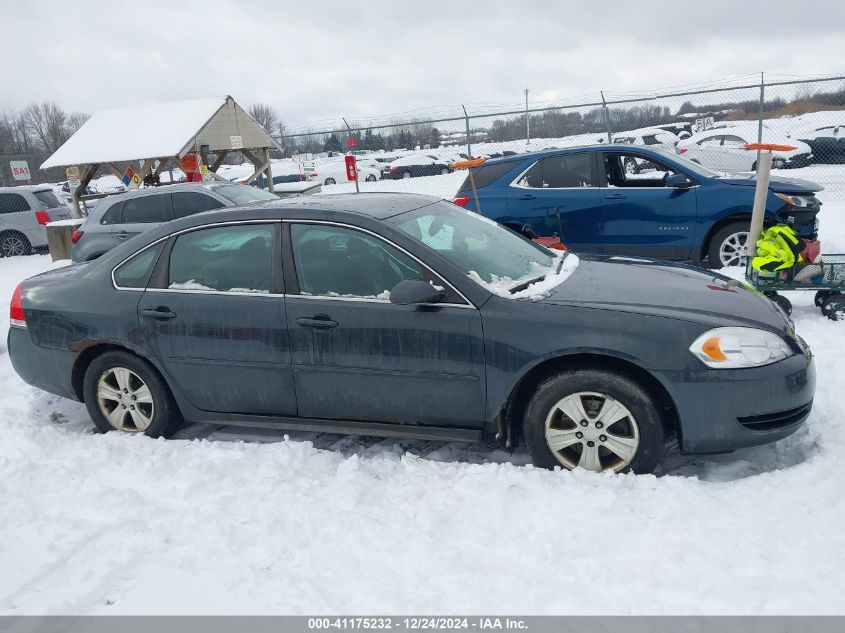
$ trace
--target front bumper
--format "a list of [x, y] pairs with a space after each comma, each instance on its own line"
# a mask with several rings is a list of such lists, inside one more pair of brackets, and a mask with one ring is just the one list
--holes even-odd
[[679, 443], [682, 452], [686, 454], [720, 453], [777, 441], [794, 433], [810, 415], [815, 389], [815, 366], [812, 357], [798, 354], [768, 366], [737, 370], [712, 370], [671, 372], [663, 375], [670, 383], [680, 422]]
[[802, 153], [786, 159], [784, 164], [788, 168], [798, 168], [808, 166], [814, 162], [814, 155], [811, 153]]

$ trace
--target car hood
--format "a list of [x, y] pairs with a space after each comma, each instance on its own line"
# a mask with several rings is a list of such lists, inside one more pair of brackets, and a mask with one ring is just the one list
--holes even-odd
[[[786, 178], [777, 176], [770, 177], [769, 189], [776, 193], [808, 194], [824, 190], [823, 186], [813, 182], [799, 179]], [[757, 182], [754, 173], [746, 174], [734, 174], [729, 177], [719, 178], [719, 182], [731, 185], [755, 187]]]
[[686, 265], [643, 258], [579, 255], [579, 266], [568, 279], [539, 300], [546, 303], [574, 305], [681, 319], [713, 326], [740, 326], [759, 327], [785, 333], [792, 331], [792, 323], [777, 306], [758, 292], [747, 288], [740, 282], [714, 272]]

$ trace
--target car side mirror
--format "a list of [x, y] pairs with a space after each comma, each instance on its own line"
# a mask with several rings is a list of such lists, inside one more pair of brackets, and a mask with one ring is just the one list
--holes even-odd
[[428, 282], [417, 280], [404, 280], [395, 285], [390, 294], [389, 299], [391, 303], [403, 305], [438, 303], [445, 297], [445, 290], [437, 288]]
[[689, 188], [695, 185], [694, 181], [684, 174], [680, 173], [675, 173], [667, 176], [665, 182], [665, 186], [673, 188], [684, 189]]

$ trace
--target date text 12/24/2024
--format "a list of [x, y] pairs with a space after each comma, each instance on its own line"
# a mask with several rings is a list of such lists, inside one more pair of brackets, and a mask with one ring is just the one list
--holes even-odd
[[520, 618], [498, 617], [477, 617], [473, 618], [459, 617], [338, 617], [334, 618], [321, 617], [308, 619], [308, 630], [315, 630], [474, 630], [525, 630], [527, 626], [526, 622]]

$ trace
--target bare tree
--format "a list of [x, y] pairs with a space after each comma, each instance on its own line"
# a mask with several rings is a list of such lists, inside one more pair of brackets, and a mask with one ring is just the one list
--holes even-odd
[[67, 116], [63, 109], [54, 102], [44, 102], [40, 104], [33, 102], [26, 106], [23, 111], [24, 118], [27, 126], [36, 141], [46, 150], [52, 152], [67, 140], [69, 134], [66, 126]]
[[73, 112], [67, 117], [66, 128], [68, 133], [68, 137], [78, 131], [87, 120], [90, 119], [90, 115], [83, 112]]
[[249, 113], [268, 133], [272, 134], [277, 128], [280, 123], [280, 119], [275, 108], [267, 104], [259, 103], [254, 103], [249, 108]]

